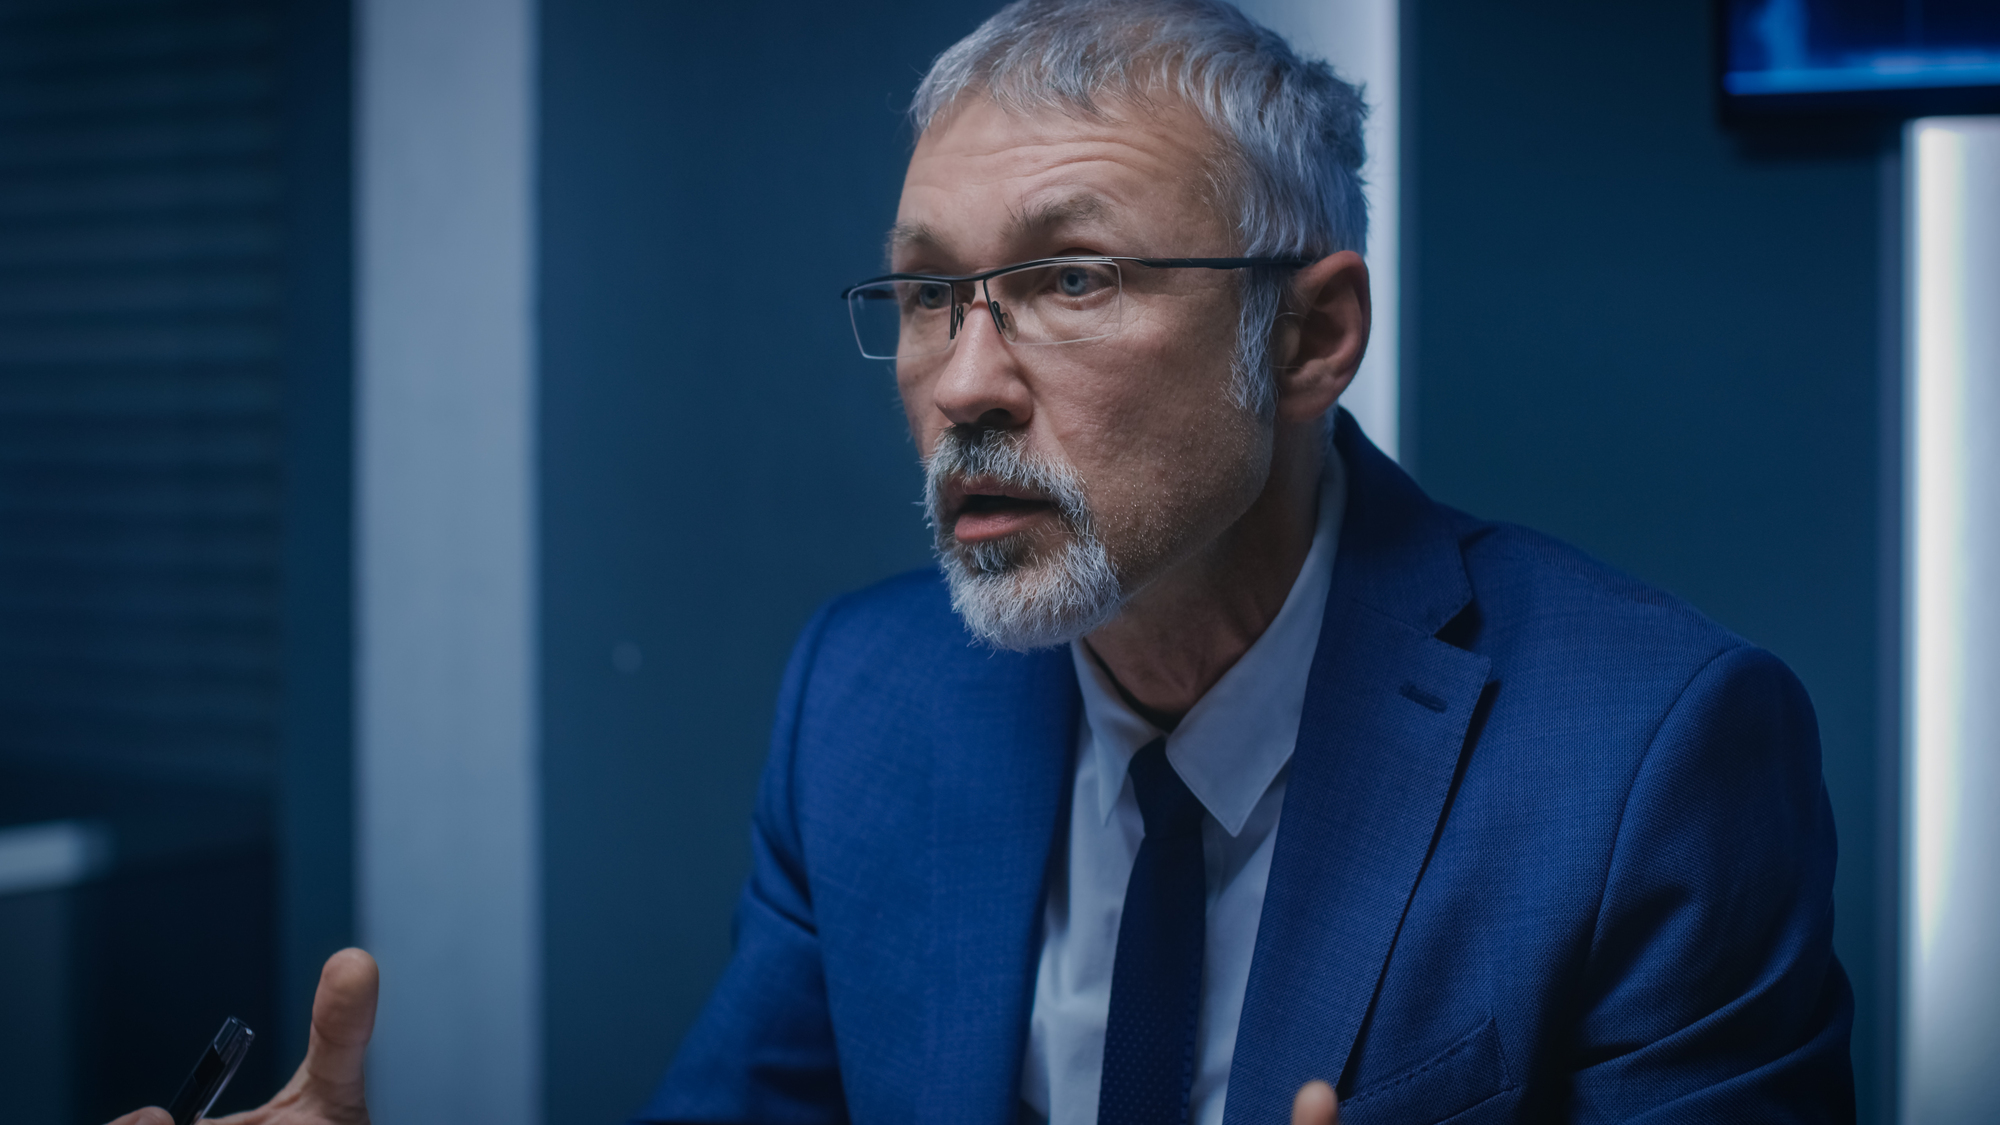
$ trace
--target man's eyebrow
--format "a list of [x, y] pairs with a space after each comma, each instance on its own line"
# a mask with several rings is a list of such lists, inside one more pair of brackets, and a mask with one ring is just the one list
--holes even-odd
[[942, 241], [935, 231], [928, 224], [899, 222], [891, 227], [888, 238], [889, 243], [893, 246], [923, 245], [928, 246], [940, 245]]
[[896, 250], [917, 248], [926, 249], [938, 249], [943, 247], [943, 240], [931, 226], [919, 222], [898, 222], [891, 227], [886, 240], [886, 250], [892, 254]]
[[[1089, 194], [1079, 194], [1038, 204], [1013, 214], [1008, 223], [1009, 238], [1022, 240], [1073, 224], [1083, 223], [1102, 217], [1111, 209], [1101, 197]], [[946, 249], [946, 240], [930, 225], [920, 222], [898, 222], [890, 228], [886, 241], [887, 256], [892, 259], [897, 251]]]
[[1079, 194], [1042, 203], [1015, 214], [1010, 221], [1010, 234], [1018, 238], [1044, 233], [1067, 225], [1086, 222], [1103, 217], [1109, 210], [1107, 203], [1099, 196], [1088, 194]]

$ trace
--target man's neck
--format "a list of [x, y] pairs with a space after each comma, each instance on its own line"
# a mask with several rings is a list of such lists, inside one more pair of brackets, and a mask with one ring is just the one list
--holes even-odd
[[1089, 649], [1136, 712], [1162, 729], [1170, 729], [1254, 644], [1280, 612], [1310, 550], [1317, 521], [1323, 453], [1316, 424], [1309, 435], [1285, 435], [1275, 447], [1272, 471], [1263, 491], [1241, 517], [1208, 546], [1150, 584], [1129, 602], [1119, 617], [1087, 636]]

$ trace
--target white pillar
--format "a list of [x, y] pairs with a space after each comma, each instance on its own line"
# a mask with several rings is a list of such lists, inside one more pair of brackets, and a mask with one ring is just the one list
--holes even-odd
[[524, 1125], [541, 1120], [541, 1028], [535, 663], [533, 214], [535, 6], [531, 0], [363, 0], [357, 6], [357, 240], [358, 908], [362, 938], [382, 964], [383, 990], [370, 1073], [374, 1119], [382, 1125]]
[[1934, 118], [1912, 122], [1906, 133], [1906, 336], [1906, 875], [1902, 1117], [1906, 1125], [1988, 1122], [2000, 1113], [2000, 819], [2000, 118]]
[[1368, 258], [1373, 299], [1373, 334], [1360, 373], [1341, 401], [1373, 441], [1392, 457], [1398, 454], [1399, 400], [1399, 210], [1399, 32], [1396, 0], [1240, 0], [1238, 6], [1245, 14], [1286, 37], [1300, 53], [1327, 59], [1343, 79], [1362, 84], [1371, 111], [1365, 135], [1369, 157], [1364, 171], [1370, 218]]

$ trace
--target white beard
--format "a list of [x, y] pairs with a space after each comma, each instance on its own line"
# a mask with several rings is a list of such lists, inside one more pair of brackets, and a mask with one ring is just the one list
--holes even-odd
[[[1126, 598], [1103, 541], [1097, 536], [1079, 477], [1071, 466], [1028, 459], [1021, 438], [998, 431], [953, 427], [943, 433], [926, 464], [926, 511], [934, 533], [937, 554], [948, 580], [952, 606], [975, 637], [996, 648], [1020, 652], [1051, 647], [1074, 641], [1116, 617]], [[1018, 536], [968, 546], [957, 541], [941, 510], [943, 486], [951, 477], [984, 476], [1048, 495], [1065, 529], [1063, 546], [1051, 557], [1037, 557]]]

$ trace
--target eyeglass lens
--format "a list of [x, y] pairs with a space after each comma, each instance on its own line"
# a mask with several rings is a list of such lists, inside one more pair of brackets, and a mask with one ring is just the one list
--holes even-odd
[[997, 275], [982, 283], [922, 280], [882, 282], [856, 288], [848, 298], [852, 321], [862, 353], [868, 358], [904, 360], [942, 354], [950, 349], [977, 299], [975, 288], [983, 288], [989, 317], [1009, 343], [1034, 345], [1078, 342], [1110, 336], [1119, 328], [1123, 286], [1118, 265], [1110, 261], [1084, 260], [1029, 267]]

